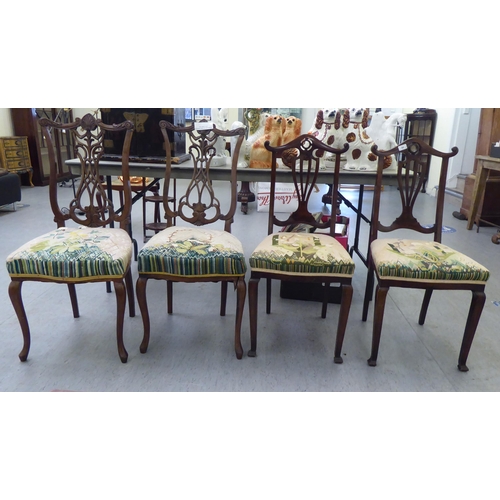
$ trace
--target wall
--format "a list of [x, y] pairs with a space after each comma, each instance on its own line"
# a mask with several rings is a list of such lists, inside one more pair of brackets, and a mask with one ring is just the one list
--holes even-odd
[[10, 112], [10, 108], [0, 108], [0, 136], [4, 137], [5, 136], [13, 136], [13, 130]]
[[[436, 108], [437, 116], [436, 130], [433, 147], [438, 150], [449, 152], [455, 144], [451, 144], [452, 134], [455, 117], [455, 108]], [[427, 193], [434, 196], [435, 192], [434, 187], [438, 185], [439, 181], [439, 172], [434, 168], [431, 161], [431, 167], [427, 187], [428, 185]], [[406, 110], [405, 108], [404, 112], [411, 112], [414, 110]]]

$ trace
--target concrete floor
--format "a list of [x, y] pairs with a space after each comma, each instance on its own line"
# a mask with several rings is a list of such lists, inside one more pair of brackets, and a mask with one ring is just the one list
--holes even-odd
[[[498, 323], [500, 312], [500, 280], [496, 271], [500, 249], [490, 241], [496, 228], [483, 226], [479, 232], [466, 230], [466, 222], [455, 219], [451, 214], [457, 207], [447, 202], [443, 224], [453, 230], [443, 235], [443, 242], [471, 256], [493, 271], [486, 290], [487, 300], [468, 360], [469, 373], [459, 373], [456, 364], [470, 299], [469, 293], [436, 292], [431, 303], [425, 326], [418, 326], [418, 313], [422, 291], [393, 290], [389, 293], [377, 368], [368, 367], [366, 360], [370, 355], [372, 307], [366, 324], [360, 320], [367, 269], [355, 255], [354, 295], [343, 348], [344, 364], [333, 364], [333, 352], [339, 305], [330, 304], [326, 320], [320, 318], [320, 303], [279, 298], [279, 283], [274, 282], [272, 315], [265, 315], [265, 284], [260, 285], [259, 330], [257, 358], [248, 358], [249, 340], [248, 312], [245, 308], [242, 336], [245, 355], [241, 361], [235, 358], [233, 346], [235, 294], [229, 289], [226, 317], [219, 317], [219, 284], [174, 285], [174, 315], [166, 314], [165, 282], [151, 281], [148, 287], [148, 299], [151, 316], [151, 340], [146, 355], [138, 352], [142, 336], [142, 322], [139, 313], [133, 319], [126, 316], [124, 337], [129, 356], [127, 365], [120, 362], [115, 343], [115, 293], [107, 293], [103, 284], [77, 286], [81, 318], [73, 319], [66, 287], [37, 283], [26, 283], [22, 290], [32, 334], [32, 342], [28, 361], [22, 364], [17, 357], [22, 345], [21, 331], [7, 292], [9, 278], [4, 265], [0, 275], [0, 391], [181, 391], [338, 392], [447, 391], [498, 391], [500, 384]], [[5, 206], [0, 212], [0, 256], [4, 259], [13, 250], [32, 237], [54, 228], [46, 187], [22, 187], [22, 200], [15, 213]], [[237, 211], [232, 232], [242, 240], [247, 258], [266, 232], [267, 214], [257, 211], [256, 203], [250, 203], [248, 214]], [[142, 209], [139, 202], [133, 209], [133, 232], [142, 247]], [[424, 203], [419, 213], [422, 223], [431, 222], [435, 198], [423, 194]], [[394, 212], [400, 194], [393, 188], [386, 188], [384, 213]], [[71, 199], [71, 186], [58, 187], [62, 201]], [[320, 199], [327, 186], [322, 186], [314, 201], [318, 210], [325, 209]], [[368, 216], [372, 193], [365, 192], [365, 212]], [[364, 226], [361, 236], [363, 249], [367, 244], [367, 230]], [[344, 190], [344, 195], [354, 200], [358, 191]], [[342, 212], [354, 221], [352, 212], [344, 208]], [[135, 281], [137, 270], [135, 261], [132, 269]]]

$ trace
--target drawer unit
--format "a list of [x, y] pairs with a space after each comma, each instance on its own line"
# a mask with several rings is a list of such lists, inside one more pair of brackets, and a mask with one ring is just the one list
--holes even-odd
[[30, 159], [27, 137], [22, 137], [0, 137], [0, 161], [1, 167], [13, 173], [29, 173], [29, 184], [33, 187], [32, 175], [33, 177], [33, 170]]

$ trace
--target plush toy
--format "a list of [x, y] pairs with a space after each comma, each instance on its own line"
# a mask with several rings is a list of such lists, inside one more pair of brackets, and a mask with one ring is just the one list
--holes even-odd
[[284, 129], [283, 133], [282, 142], [283, 145], [288, 143], [300, 135], [301, 131], [301, 127], [302, 123], [300, 119], [293, 116], [289, 116], [283, 120], [284, 125]]
[[372, 115], [370, 126], [366, 128], [366, 132], [371, 139], [373, 140], [380, 150], [388, 150], [397, 146], [396, 138], [396, 127], [403, 127], [406, 120], [406, 114], [398, 113], [394, 113], [386, 119], [383, 112], [378, 112]]
[[[226, 143], [224, 137], [219, 137], [215, 145], [216, 154], [212, 157], [211, 164], [213, 166], [221, 166], [226, 164], [227, 157], [226, 150]], [[227, 130], [228, 108], [211, 108], [211, 117], [212, 121], [219, 130]]]
[[251, 146], [249, 168], [270, 169], [271, 165], [272, 156], [271, 152], [266, 149], [264, 145], [267, 140], [271, 146], [279, 146], [282, 144], [283, 134], [283, 117], [280, 115], [272, 115], [267, 118], [265, 123], [264, 134]]
[[377, 170], [377, 156], [371, 152], [371, 148], [375, 143], [368, 135], [365, 129], [368, 125], [369, 112], [369, 108], [349, 108], [343, 110], [342, 128], [345, 142], [349, 144], [349, 150], [345, 153], [346, 163], [342, 166], [346, 170], [373, 171]]

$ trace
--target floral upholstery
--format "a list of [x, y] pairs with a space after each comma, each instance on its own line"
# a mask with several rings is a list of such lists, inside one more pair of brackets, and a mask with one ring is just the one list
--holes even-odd
[[138, 271], [142, 274], [162, 274], [174, 276], [243, 276], [246, 272], [246, 263], [241, 242], [227, 231], [211, 230], [195, 227], [181, 227], [176, 226], [165, 229], [153, 236], [138, 253]]
[[396, 239], [377, 239], [371, 243], [371, 252], [375, 267], [379, 276], [410, 280], [439, 282], [448, 281], [462, 281], [485, 283], [489, 277], [489, 271], [477, 262], [445, 245], [431, 241]]
[[261, 242], [252, 254], [249, 261], [252, 270], [272, 272], [288, 274], [313, 275], [344, 276], [349, 277], [353, 275], [355, 265], [349, 254], [340, 243], [329, 235], [317, 233], [286, 233], [282, 232], [269, 235]]
[[81, 227], [77, 228], [62, 227], [38, 237], [23, 245], [7, 257], [7, 267], [10, 277], [34, 277], [51, 279], [70, 282], [100, 280], [104, 278], [123, 277], [131, 262], [132, 250], [131, 239], [127, 232], [121, 229]]

